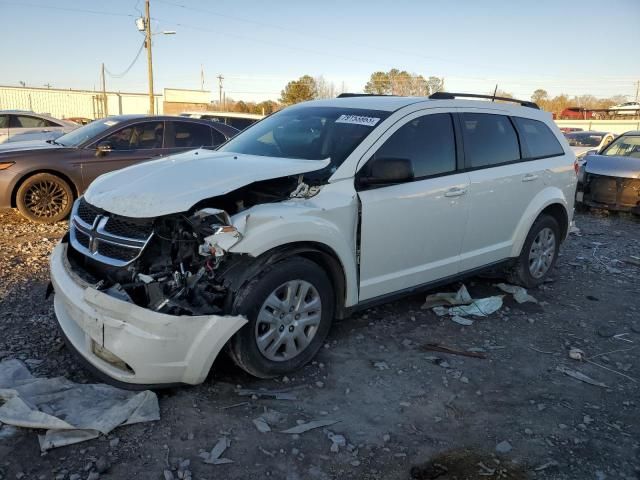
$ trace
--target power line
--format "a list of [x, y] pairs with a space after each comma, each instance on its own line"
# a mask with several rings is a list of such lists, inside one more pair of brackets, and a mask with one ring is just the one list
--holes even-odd
[[145, 45], [145, 41], [143, 40], [138, 51], [137, 52], [134, 58], [127, 68], [121, 73], [117, 74], [115, 74], [110, 71], [105, 67], [105, 72], [110, 76], [113, 78], [121, 78], [125, 76], [131, 69], [137, 61]]
[[113, 16], [128, 17], [135, 18], [135, 15], [131, 14], [120, 13], [114, 12], [93, 10], [77, 8], [64, 7], [56, 5], [52, 5], [36, 4], [24, 2], [13, 2], [2, 0], [0, 3], [1, 4], [25, 7], [38, 8], [67, 11]]

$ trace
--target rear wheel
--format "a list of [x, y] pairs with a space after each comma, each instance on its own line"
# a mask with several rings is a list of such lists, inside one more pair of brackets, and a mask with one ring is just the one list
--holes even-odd
[[309, 362], [321, 347], [327, 335], [333, 318], [335, 305], [333, 292], [330, 281], [323, 269], [313, 262], [302, 257], [294, 257], [275, 264], [265, 270], [242, 289], [237, 295], [234, 308], [235, 313], [245, 315], [249, 322], [230, 340], [230, 354], [235, 363], [250, 374], [263, 379], [292, 372]]
[[543, 283], [546, 277], [553, 267], [557, 259], [560, 243], [560, 229], [556, 220], [548, 215], [541, 215], [533, 224], [524, 243], [520, 256], [516, 260], [515, 264], [509, 273], [509, 281], [531, 289]]
[[40, 173], [27, 178], [20, 186], [16, 194], [16, 204], [18, 209], [23, 216], [29, 220], [38, 223], [54, 223], [64, 219], [68, 216], [71, 210], [73, 201], [73, 191], [67, 182], [55, 175], [47, 173]]

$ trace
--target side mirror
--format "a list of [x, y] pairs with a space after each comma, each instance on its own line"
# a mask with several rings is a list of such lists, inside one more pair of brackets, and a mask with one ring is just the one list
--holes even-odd
[[96, 150], [96, 156], [104, 156], [108, 154], [112, 151], [112, 147], [110, 142], [105, 141], [98, 143]]
[[359, 184], [362, 186], [385, 185], [396, 184], [414, 180], [414, 171], [411, 159], [397, 158], [373, 158], [365, 165], [363, 174], [359, 179]]
[[590, 150], [586, 152], [585, 156], [589, 156], [598, 154], [599, 152], [595, 150]]

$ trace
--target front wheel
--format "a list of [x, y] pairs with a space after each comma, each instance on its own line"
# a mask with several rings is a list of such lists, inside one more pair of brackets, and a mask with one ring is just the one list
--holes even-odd
[[27, 178], [20, 186], [16, 194], [16, 204], [19, 211], [24, 217], [31, 221], [38, 223], [54, 223], [64, 219], [68, 216], [72, 208], [73, 198], [73, 192], [68, 183], [59, 177], [48, 173], [40, 173]]
[[234, 305], [234, 313], [245, 315], [249, 322], [230, 341], [229, 350], [232, 358], [237, 365], [252, 375], [262, 378], [269, 378], [292, 372], [309, 362], [321, 347], [329, 331], [335, 308], [334, 292], [327, 274], [315, 263], [302, 257], [293, 257], [270, 266], [247, 284], [237, 295]]
[[520, 254], [509, 273], [509, 281], [531, 289], [543, 283], [546, 277], [556, 263], [560, 244], [560, 229], [556, 220], [548, 215], [541, 215], [533, 224], [527, 236]]

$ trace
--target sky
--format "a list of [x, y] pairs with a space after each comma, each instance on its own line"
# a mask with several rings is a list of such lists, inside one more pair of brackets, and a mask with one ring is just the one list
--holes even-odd
[[[152, 31], [158, 32], [153, 41], [154, 84], [158, 94], [164, 88], [201, 89], [201, 66], [205, 77], [205, 90], [212, 90], [212, 99], [218, 99], [218, 75], [224, 76], [223, 85], [227, 97], [247, 101], [276, 100], [286, 83], [305, 74], [322, 77], [351, 92], [361, 92], [371, 72], [396, 68], [420, 75], [444, 77], [446, 90], [488, 94], [496, 87], [526, 100], [537, 87], [556, 94], [608, 96], [626, 94], [631, 101], [636, 97], [636, 82], [640, 80], [640, 0], [394, 0], [307, 1], [301, 0], [151, 0]], [[125, 75], [117, 78], [132, 63], [144, 39], [134, 23], [144, 10], [144, 0], [0, 0], [0, 22], [3, 34], [3, 61], [0, 70], [0, 85], [17, 85], [22, 81], [29, 86], [83, 89], [100, 88], [100, 66], [103, 61], [108, 71], [106, 82], [108, 90], [146, 92], [148, 88], [145, 50]], [[175, 31], [176, 35], [162, 35], [161, 31]]]

